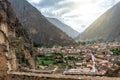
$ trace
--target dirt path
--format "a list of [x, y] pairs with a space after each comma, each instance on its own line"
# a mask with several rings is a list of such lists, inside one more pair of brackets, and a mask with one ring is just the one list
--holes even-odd
[[80, 78], [83, 80], [91, 80], [89, 79], [94, 80], [120, 80], [120, 78], [114, 77], [99, 77], [85, 76], [77, 76], [73, 75], [75, 76], [68, 75], [54, 74], [39, 74], [33, 73], [19, 72], [9, 72], [9, 74], [23, 76], [31, 76], [38, 77], [42, 79], [44, 77], [49, 78], [45, 80], [48, 80], [50, 78], [51, 80], [51, 78], [55, 80], [57, 79], [61, 79], [65, 80], [63, 79], [67, 80], [65, 79], [78, 80]]

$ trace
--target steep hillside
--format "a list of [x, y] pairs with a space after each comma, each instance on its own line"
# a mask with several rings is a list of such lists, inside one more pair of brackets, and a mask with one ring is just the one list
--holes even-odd
[[55, 26], [48, 21], [40, 12], [25, 0], [9, 0], [17, 16], [22, 24], [25, 28], [30, 34], [31, 38], [35, 43], [47, 46], [56, 45], [67, 45], [72, 44], [74, 43], [73, 39], [72, 39], [67, 35]]
[[69, 26], [63, 23], [57, 19], [55, 18], [51, 18], [47, 17], [47, 19], [57, 27], [63, 31], [63, 32], [68, 33], [66, 34], [73, 38], [77, 37], [79, 35], [79, 31], [78, 33], [77, 31], [73, 29]]
[[21, 66], [25, 66], [31, 68], [35, 68], [34, 61], [32, 57], [33, 51], [33, 50], [30, 39], [29, 40], [28, 33], [23, 28], [21, 24], [20, 24], [18, 20], [15, 16], [15, 14], [14, 14], [9, 2], [6, 0], [1, 0], [0, 3], [0, 80], [5, 80], [7, 79], [3, 79], [7, 77], [7, 72], [11, 71], [15, 71], [20, 69]]
[[101, 39], [105, 41], [120, 41], [120, 3], [117, 4], [106, 12], [101, 16], [92, 24], [80, 35], [78, 36], [77, 40], [94, 40]]

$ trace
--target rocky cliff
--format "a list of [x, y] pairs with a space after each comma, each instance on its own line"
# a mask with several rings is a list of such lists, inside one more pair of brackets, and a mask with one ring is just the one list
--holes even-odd
[[21, 24], [20, 24], [18, 20], [15, 16], [15, 14], [14, 14], [9, 2], [6, 0], [0, 0], [0, 80], [5, 80], [3, 79], [7, 76], [7, 72], [10, 71], [19, 71], [19, 70], [21, 66], [26, 67], [33, 68], [35, 67], [33, 58], [32, 57], [33, 52], [32, 49], [33, 49], [27, 32], [23, 28]]

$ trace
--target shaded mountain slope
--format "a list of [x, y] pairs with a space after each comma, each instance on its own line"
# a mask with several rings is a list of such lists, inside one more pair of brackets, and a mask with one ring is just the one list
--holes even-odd
[[120, 41], [120, 3], [117, 4], [106, 12], [101, 16], [92, 24], [81, 34], [77, 37], [77, 40], [87, 40], [85, 41], [92, 40], [96, 40], [100, 39], [104, 41]]
[[35, 43], [47, 46], [56, 45], [66, 45], [73, 44], [74, 42], [74, 40], [67, 35], [55, 26], [48, 21], [40, 12], [25, 0], [9, 0], [16, 14], [16, 15], [22, 24], [29, 33], [31, 37], [31, 38]]
[[51, 18], [47, 17], [47, 19], [57, 27], [63, 31], [63, 32], [68, 33], [66, 34], [73, 38], [77, 37], [79, 35], [79, 31], [78, 33], [77, 31], [73, 29], [69, 26], [63, 23], [57, 19], [55, 18]]

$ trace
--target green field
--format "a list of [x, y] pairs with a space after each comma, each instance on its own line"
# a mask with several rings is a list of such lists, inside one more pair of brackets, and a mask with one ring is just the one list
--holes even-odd
[[[37, 56], [38, 64], [41, 65], [52, 65], [50, 64], [54, 65], [59, 63], [63, 63], [63, 59], [62, 56], [63, 58], [62, 54], [58, 53], [48, 53], [45, 55], [39, 55]], [[59, 58], [55, 58], [58, 57], [59, 56]]]
[[54, 64], [54, 61], [52, 57], [38, 57], [38, 64], [41, 65], [47, 65]]

